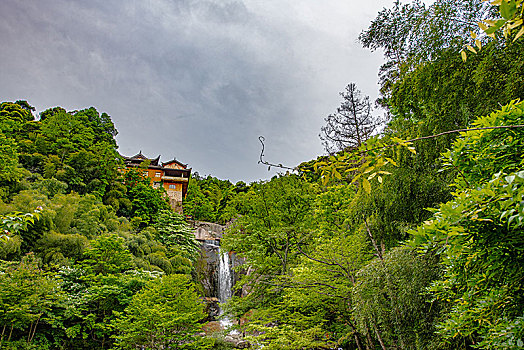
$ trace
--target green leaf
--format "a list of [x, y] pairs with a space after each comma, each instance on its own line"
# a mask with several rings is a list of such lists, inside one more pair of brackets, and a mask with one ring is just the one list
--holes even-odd
[[485, 32], [487, 35], [493, 34], [503, 26], [506, 22], [506, 20], [502, 19], [498, 21], [494, 24], [494, 25], [488, 28]]
[[516, 4], [515, 0], [510, 0], [512, 1], [502, 1], [502, 2], [500, 6], [500, 12], [501, 16], [507, 20], [509, 20], [512, 18], [516, 11]]

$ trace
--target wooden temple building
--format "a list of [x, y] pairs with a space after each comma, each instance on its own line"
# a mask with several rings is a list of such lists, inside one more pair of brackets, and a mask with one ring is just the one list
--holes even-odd
[[[149, 178], [152, 187], [157, 188], [163, 187], [167, 194], [171, 207], [177, 212], [182, 213], [182, 202], [186, 195], [191, 172], [191, 168], [187, 169], [187, 165], [175, 159], [165, 162], [160, 163], [160, 154], [157, 158], [151, 159], [144, 156], [141, 151], [139, 153], [131, 157], [122, 156], [125, 163], [126, 169], [135, 169], [142, 172], [142, 176]], [[147, 161], [149, 163], [142, 164]]]

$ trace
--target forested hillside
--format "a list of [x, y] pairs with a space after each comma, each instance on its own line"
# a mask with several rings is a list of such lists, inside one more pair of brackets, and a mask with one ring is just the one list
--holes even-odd
[[[230, 312], [242, 320], [241, 330], [249, 335], [252, 342], [268, 349], [503, 349], [518, 349], [524, 347], [523, 240], [524, 122], [524, 103], [517, 100], [524, 96], [524, 43], [522, 39], [521, 2], [503, 2], [499, 8], [479, 1], [438, 1], [429, 8], [418, 2], [383, 10], [360, 37], [363, 46], [384, 52], [386, 61], [380, 72], [381, 94], [378, 102], [387, 112], [384, 130], [378, 135], [372, 131], [381, 128], [372, 103], [351, 83], [341, 94], [341, 106], [327, 118], [320, 136], [329, 155], [300, 165], [296, 174], [284, 175], [267, 182], [253, 184], [239, 197], [238, 216], [223, 239], [224, 245], [246, 259], [246, 273], [236, 287], [239, 291], [228, 306]], [[476, 23], [482, 20], [500, 16], [501, 20], [483, 24], [494, 39], [486, 36]]]
[[199, 254], [199, 247], [183, 217], [173, 212], [161, 191], [153, 188], [137, 171], [122, 172], [123, 164], [114, 138], [116, 130], [109, 116], [92, 108], [69, 112], [58, 106], [35, 116], [32, 107], [25, 101], [0, 103], [1, 170], [0, 193], [1, 236], [0, 242], [0, 349], [89, 349], [132, 348], [148, 343], [160, 349], [167, 344], [187, 343], [205, 349], [214, 341], [202, 337], [194, 338], [205, 316], [193, 279], [193, 263]]
[[[382, 10], [359, 38], [363, 47], [384, 52], [385, 62], [379, 73], [381, 95], [375, 104], [352, 82], [341, 92], [341, 104], [326, 119], [320, 134], [327, 153], [269, 180], [245, 184], [195, 174], [190, 182], [183, 213], [192, 219], [228, 224], [221, 246], [243, 260], [234, 296], [224, 307], [254, 349], [521, 349], [524, 345], [524, 100], [524, 46], [523, 1], [437, 0], [431, 7], [416, 1]], [[221, 349], [232, 347], [201, 333], [206, 317], [195, 263], [200, 250], [184, 217], [171, 211], [162, 190], [155, 189], [136, 171], [123, 172], [115, 138], [117, 131], [109, 116], [92, 108], [72, 112], [56, 106], [37, 115], [28, 101], [0, 103], [0, 349]]]

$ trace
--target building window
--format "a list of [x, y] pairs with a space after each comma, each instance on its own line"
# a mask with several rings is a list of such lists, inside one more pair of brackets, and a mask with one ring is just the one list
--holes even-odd
[[159, 188], [161, 184], [160, 182], [154, 182], [153, 187], [155, 188]]
[[169, 187], [169, 189], [176, 189], [176, 184], [170, 184]]
[[156, 172], [155, 175], [155, 177], [161, 177], [161, 172]]
[[147, 171], [143, 171], [142, 175], [147, 177], [148, 176], [148, 172]]

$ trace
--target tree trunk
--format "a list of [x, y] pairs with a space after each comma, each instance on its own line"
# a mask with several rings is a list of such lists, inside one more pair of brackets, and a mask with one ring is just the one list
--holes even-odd
[[26, 343], [29, 344], [31, 336], [31, 335], [33, 328], [33, 322], [31, 322], [29, 330], [27, 339]]
[[11, 324], [10, 331], [8, 338], [7, 342], [8, 341], [9, 342], [11, 338], [13, 329], [13, 326], [14, 328], [13, 324]]
[[375, 331], [375, 333], [380, 344], [382, 349], [385, 350], [386, 350], [386, 348], [379, 331], [374, 321], [373, 323], [373, 327]]
[[41, 314], [36, 321], [35, 325], [34, 326], [32, 334], [30, 339], [29, 342], [30, 343], [32, 342], [36, 333], [36, 330], [39, 323], [39, 321], [41, 317]]
[[367, 344], [366, 348], [369, 349], [374, 349], [375, 347], [372, 339], [370, 335], [369, 328], [370, 327], [366, 326], [366, 336]]
[[1, 335], [0, 340], [0, 350], [3, 342], [3, 341], [6, 328], [6, 326], [8, 325], [4, 324]]
[[357, 333], [354, 333], [354, 337], [356, 342], [356, 344], [359, 350], [363, 350], [362, 345], [360, 341], [359, 337]]

